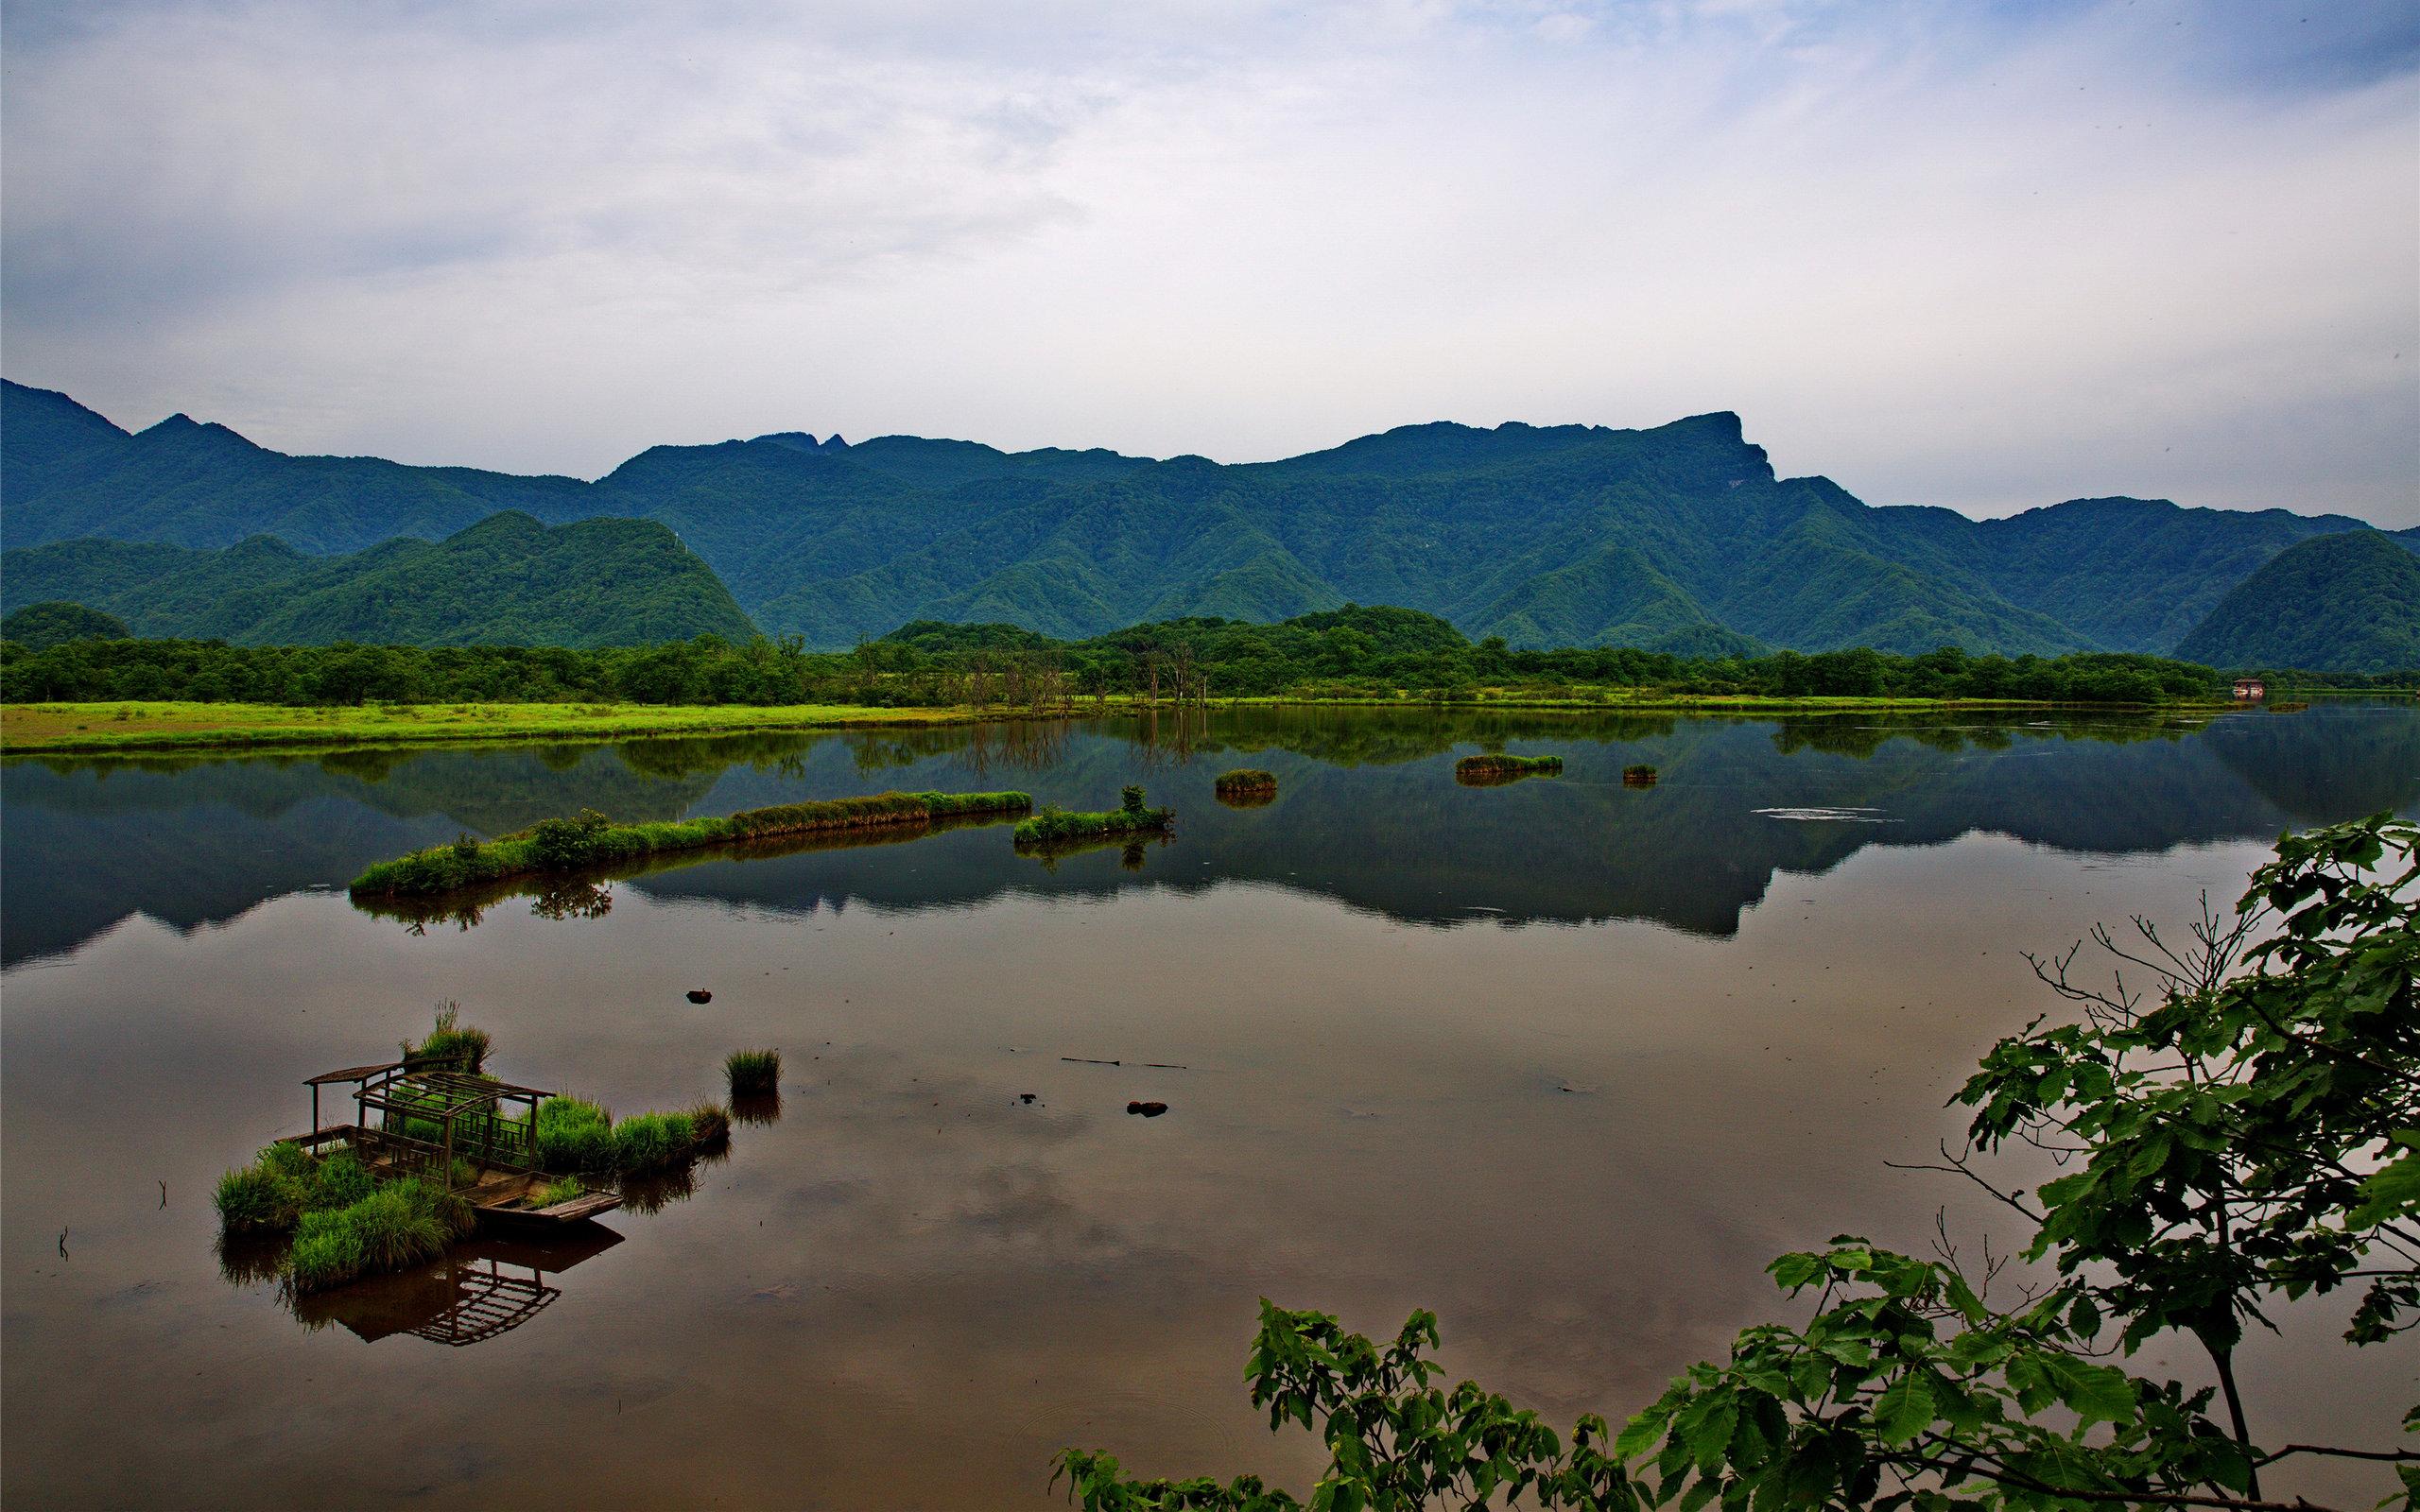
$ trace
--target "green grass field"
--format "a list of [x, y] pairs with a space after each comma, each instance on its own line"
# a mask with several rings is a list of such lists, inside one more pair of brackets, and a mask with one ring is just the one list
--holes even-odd
[[[0, 754], [260, 747], [328, 747], [480, 741], [576, 739], [944, 724], [1030, 716], [1025, 710], [838, 705], [712, 706], [561, 703], [463, 703], [307, 707], [242, 703], [127, 701], [123, 702], [14, 704], [0, 707]], [[1603, 689], [1603, 696], [1541, 697], [1494, 688], [1451, 707], [1605, 712], [1686, 711], [1754, 713], [2073, 707], [2122, 713], [2134, 705], [2059, 705], [2015, 700], [1846, 697], [1800, 698], [1665, 694], [1644, 689]], [[1219, 707], [1311, 705], [1400, 708], [1428, 706], [1414, 697], [1358, 696], [1340, 698], [1269, 697], [1216, 700]], [[1065, 713], [1122, 712], [1142, 707], [1141, 699], [1077, 699]], [[2221, 703], [2160, 706], [2198, 710], [2229, 707]]]
[[974, 710], [835, 705], [757, 706], [675, 706], [557, 703], [473, 703], [316, 708], [241, 703], [116, 702], [83, 704], [15, 704], [0, 708], [0, 751], [13, 753], [265, 747], [333, 747], [504, 740], [579, 739], [951, 723], [984, 717]]

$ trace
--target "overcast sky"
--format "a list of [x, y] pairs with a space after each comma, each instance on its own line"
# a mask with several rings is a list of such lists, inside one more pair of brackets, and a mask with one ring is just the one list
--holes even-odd
[[1996, 512], [2114, 492], [2420, 522], [2420, 9], [2404, 0], [1613, 0], [1609, 3], [883, 0], [881, 4], [639, 4], [619, 0], [9, 0], [0, 11], [0, 369], [139, 427], [181, 409], [279, 448], [596, 475], [645, 445], [802, 429], [1266, 459], [1413, 421], [1651, 423], [1734, 408], [1785, 473], [1825, 472], [1865, 499]]

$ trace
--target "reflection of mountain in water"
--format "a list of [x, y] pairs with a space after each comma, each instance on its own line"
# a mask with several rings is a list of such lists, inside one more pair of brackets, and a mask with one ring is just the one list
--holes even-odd
[[[0, 899], [9, 963], [74, 947], [135, 910], [182, 925], [230, 918], [266, 898], [310, 885], [340, 885], [369, 862], [472, 829], [489, 834], [591, 806], [619, 818], [657, 818], [900, 787], [1021, 786], [1044, 802], [1100, 808], [1131, 781], [1180, 809], [1179, 840], [1130, 871], [1123, 850], [1068, 857], [1050, 869], [1015, 856], [999, 832], [942, 834], [903, 846], [811, 851], [659, 870], [629, 885], [649, 894], [801, 912], [856, 901], [899, 909], [974, 902], [1005, 892], [1098, 894], [1123, 887], [1264, 880], [1415, 921], [1447, 922], [1487, 908], [1512, 921], [1642, 918], [1705, 934], [1727, 935], [1778, 870], [1822, 871], [1865, 845], [1925, 845], [1981, 830], [2070, 850], [2134, 852], [2246, 836], [2420, 802], [2420, 709], [2369, 704], [2186, 722], [2108, 717], [1989, 725], [1969, 714], [1891, 720], [1863, 715], [1763, 720], [1407, 709], [1247, 710], [1204, 716], [629, 743], [618, 747], [425, 751], [182, 762], [10, 764]], [[1563, 778], [1489, 791], [1456, 786], [1451, 764], [1472, 748], [1512, 748], [1564, 756]], [[1268, 810], [1232, 810], [1210, 799], [1211, 779], [1241, 754], [1276, 772], [1285, 802]], [[1790, 822], [1757, 809], [1876, 809], [1891, 823]], [[1655, 788], [1623, 789], [1620, 768], [1643, 761], [1661, 770]]]

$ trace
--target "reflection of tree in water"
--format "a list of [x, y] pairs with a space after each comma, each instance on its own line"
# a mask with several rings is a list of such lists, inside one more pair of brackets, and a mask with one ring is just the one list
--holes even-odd
[[1038, 772], [1060, 766], [1069, 758], [1072, 727], [1067, 721], [1036, 719], [973, 725], [931, 732], [941, 749], [947, 751], [964, 770], [978, 778], [997, 771]]
[[1192, 763], [1201, 752], [1224, 748], [1211, 742], [1211, 713], [1202, 705], [1186, 703], [1166, 708], [1149, 705], [1135, 713], [1132, 735], [1143, 772], [1155, 773]]
[[585, 881], [570, 881], [548, 886], [533, 899], [530, 911], [538, 917], [558, 920], [569, 919], [598, 919], [610, 912], [614, 899], [609, 888], [596, 883]]
[[2200, 730], [2208, 720], [2046, 716], [2011, 723], [1943, 723], [1959, 715], [1858, 713], [1783, 716], [1772, 736], [1775, 750], [1786, 755], [1807, 751], [1870, 760], [1891, 740], [1907, 740], [1933, 750], [1953, 754], [1969, 748], [1999, 752], [2013, 748], [2019, 734], [2121, 745], [2155, 740], [2174, 741]]

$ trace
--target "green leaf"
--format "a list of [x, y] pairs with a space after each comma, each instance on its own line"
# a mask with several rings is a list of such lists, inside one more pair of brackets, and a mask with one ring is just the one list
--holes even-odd
[[1895, 1447], [1910, 1442], [1936, 1419], [1936, 1400], [1928, 1375], [1912, 1369], [1886, 1387], [1875, 1401], [1873, 1412], [1877, 1434], [1885, 1444]]

